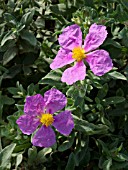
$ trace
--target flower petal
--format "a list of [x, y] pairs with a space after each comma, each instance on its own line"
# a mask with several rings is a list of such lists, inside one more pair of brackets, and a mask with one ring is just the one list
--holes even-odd
[[92, 70], [95, 75], [100, 76], [104, 75], [105, 73], [111, 70], [113, 66], [112, 59], [110, 57], [108, 52], [104, 50], [97, 50], [95, 51], [90, 53], [85, 56], [87, 56], [86, 60], [89, 64], [90, 65], [90, 69]]
[[85, 79], [86, 71], [86, 67], [84, 63], [82, 62], [84, 61], [79, 61], [81, 62], [77, 62], [73, 67], [66, 69], [63, 73], [61, 80], [62, 82], [66, 82], [68, 85], [72, 85], [74, 83], [79, 80], [84, 80]]
[[21, 131], [25, 134], [29, 135], [33, 133], [39, 125], [40, 124], [39, 119], [36, 118], [25, 114], [21, 116], [20, 116], [18, 120], [16, 122], [18, 125]]
[[67, 102], [67, 100], [64, 94], [58, 90], [54, 88], [50, 90], [49, 89], [46, 93], [45, 91], [44, 98], [44, 100], [46, 104], [46, 112], [49, 113], [53, 114], [54, 113], [58, 111], [59, 110], [63, 109], [65, 106]]
[[60, 68], [75, 61], [72, 57], [72, 53], [68, 50], [63, 49], [61, 48], [58, 52], [57, 56], [55, 58], [52, 63], [51, 62], [50, 68], [54, 70], [55, 69]]
[[92, 24], [89, 30], [89, 32], [86, 37], [84, 43], [84, 48], [86, 52], [88, 52], [97, 48], [103, 43], [107, 36], [107, 32], [106, 27], [102, 25]]
[[74, 127], [74, 123], [73, 118], [70, 111], [66, 111], [62, 112], [59, 114], [55, 116], [54, 117], [54, 123], [52, 124], [61, 134], [65, 135], [69, 135]]
[[80, 27], [76, 24], [69, 26], [64, 29], [62, 33], [59, 37], [58, 40], [60, 45], [65, 49], [72, 50], [73, 48], [77, 46], [81, 46], [82, 44], [82, 33]]
[[28, 114], [29, 115], [36, 115], [34, 116], [41, 114], [43, 112], [44, 108], [44, 103], [45, 105], [43, 97], [39, 94], [37, 94], [33, 96], [28, 96], [26, 99], [25, 105], [24, 108], [24, 113]]
[[32, 140], [32, 144], [35, 146], [44, 147], [50, 147], [55, 144], [56, 140], [55, 138], [55, 134], [51, 127], [48, 127], [42, 126], [36, 133], [33, 138]]

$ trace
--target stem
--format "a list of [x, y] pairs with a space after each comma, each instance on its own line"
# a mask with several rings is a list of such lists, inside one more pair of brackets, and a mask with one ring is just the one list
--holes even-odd
[[2, 147], [1, 140], [1, 136], [0, 138], [0, 152], [2, 151]]

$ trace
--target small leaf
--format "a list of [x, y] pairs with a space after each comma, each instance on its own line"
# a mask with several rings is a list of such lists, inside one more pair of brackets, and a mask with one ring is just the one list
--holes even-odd
[[66, 166], [65, 170], [74, 170], [75, 168], [75, 157], [74, 153], [71, 153], [69, 157], [68, 162]]
[[0, 169], [2, 169], [7, 168], [5, 167], [9, 164], [12, 153], [16, 145], [17, 144], [10, 144], [10, 145], [5, 147], [0, 153]]
[[3, 38], [1, 42], [1, 46], [3, 46], [7, 41], [15, 38], [13, 34], [12, 35], [12, 31], [9, 31]]
[[122, 153], [118, 153], [115, 158], [114, 156], [113, 159], [119, 162], [121, 162], [128, 161], [128, 156]]
[[102, 46], [109, 46], [107, 45], [113, 46], [120, 49], [121, 48], [122, 48], [120, 44], [112, 39], [110, 39], [108, 38]]
[[111, 169], [112, 170], [123, 170], [123, 168], [127, 168], [124, 170], [127, 170], [128, 168], [128, 162], [121, 162], [123, 163], [119, 162], [113, 162]]
[[112, 164], [112, 159], [110, 158], [108, 159], [104, 162], [102, 166], [103, 166], [103, 170], [112, 170], [110, 168]]
[[89, 122], [79, 118], [77, 116], [73, 115], [73, 117], [75, 125], [75, 129], [81, 132], [83, 132], [88, 135], [99, 134], [103, 134], [107, 133], [108, 129], [108, 126], [102, 124], [98, 124], [96, 125], [92, 123], [89, 123]]
[[1, 96], [0, 101], [0, 103], [8, 105], [11, 105], [15, 103], [15, 100], [13, 98], [9, 98], [9, 97], [5, 95], [6, 96]]
[[16, 170], [17, 168], [20, 164], [22, 162], [23, 156], [22, 154], [19, 154], [16, 159], [16, 163], [15, 168]]
[[46, 148], [42, 149], [42, 150], [38, 152], [38, 157], [42, 156], [41, 155], [45, 156], [53, 151], [52, 150], [51, 148]]
[[37, 148], [33, 146], [32, 148], [29, 148], [28, 153], [28, 163], [31, 164], [35, 161], [35, 158], [37, 158]]
[[61, 78], [62, 74], [61, 70], [57, 69], [58, 70], [52, 70], [44, 77], [39, 81], [39, 84], [47, 84], [53, 86], [60, 86], [58, 87], [62, 86], [63, 88], [64, 84], [62, 83], [61, 82]]
[[4, 53], [3, 60], [3, 65], [5, 65], [10, 61], [16, 56], [17, 52], [18, 51], [16, 47], [15, 46], [10, 48]]
[[115, 97], [111, 97], [104, 99], [103, 98], [103, 103], [104, 105], [117, 104], [125, 101], [125, 98], [124, 97], [116, 96]]
[[19, 89], [15, 87], [10, 87], [6, 89], [10, 92], [8, 93], [10, 93], [14, 95], [18, 95], [17, 94], [19, 91]]
[[116, 79], [127, 80], [127, 78], [122, 74], [116, 71], [114, 71], [107, 74], [114, 79]]
[[47, 161], [46, 155], [51, 153], [52, 151], [52, 149], [50, 148], [46, 148], [42, 149], [42, 150], [38, 152], [36, 159], [38, 162], [42, 163]]
[[34, 13], [35, 13], [35, 9], [31, 9], [33, 10], [30, 12], [25, 13], [22, 17], [20, 22], [25, 25], [29, 25], [32, 21]]
[[108, 89], [109, 88], [107, 83], [103, 85], [103, 88], [98, 91], [98, 93], [97, 97], [101, 99], [102, 99], [107, 95]]
[[126, 0], [121, 0], [122, 5], [126, 8], [127, 11], [128, 9], [128, 1]]
[[6, 78], [10, 79], [14, 77], [19, 73], [20, 73], [20, 72], [22, 69], [22, 65], [18, 64], [16, 65], [14, 65], [8, 69], [8, 73], [4, 74], [3, 78], [4, 76], [5, 80]]
[[31, 44], [31, 45], [36, 46], [37, 42], [37, 41], [33, 33], [28, 31], [29, 30], [22, 30], [20, 33], [21, 38], [25, 40]]
[[35, 22], [35, 23], [38, 29], [39, 28], [44, 29], [45, 25], [45, 20], [43, 18], [39, 17], [38, 17]]
[[64, 141], [58, 148], [59, 151], [62, 152], [70, 148], [72, 145], [74, 141], [75, 136], [74, 133], [72, 135], [68, 137], [68, 140]]
[[110, 156], [111, 155], [110, 152], [109, 148], [107, 146], [102, 140], [99, 139], [97, 140], [99, 145], [102, 147], [102, 151], [105, 155]]
[[61, 4], [53, 5], [50, 7], [52, 12], [56, 13], [61, 14], [65, 13], [67, 8], [66, 9], [66, 4], [62, 3]]
[[6, 22], [12, 24], [14, 26], [17, 24], [16, 19], [14, 16], [9, 13], [4, 13], [4, 18]]
[[75, 158], [76, 162], [75, 161], [77, 167], [78, 166], [81, 164], [84, 165], [82, 164], [87, 165], [89, 163], [90, 157], [90, 153], [88, 145], [87, 146], [87, 143], [85, 147], [81, 147], [75, 154]]

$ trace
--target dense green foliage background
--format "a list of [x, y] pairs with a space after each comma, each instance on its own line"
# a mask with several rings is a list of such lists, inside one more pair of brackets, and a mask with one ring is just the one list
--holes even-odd
[[[29, 170], [60, 170], [64, 169], [69, 170], [97, 170], [101, 169], [106, 170], [128, 170], [128, 83], [127, 85], [128, 76], [128, 0], [37, 0], [0, 0], [0, 170], [8, 169]], [[80, 25], [83, 32], [83, 38], [87, 33], [90, 25], [94, 23], [106, 25], [108, 32], [108, 36], [101, 48], [109, 52], [114, 64], [113, 70], [101, 77], [96, 76], [88, 69], [87, 75], [84, 81], [78, 82], [71, 86], [64, 84], [60, 80], [64, 68], [51, 71], [49, 65], [56, 55], [59, 48], [57, 37], [65, 27], [74, 23]], [[57, 143], [51, 148], [37, 148], [31, 145], [31, 137], [21, 133], [16, 123], [17, 118], [23, 114], [23, 109], [26, 96], [38, 93], [42, 94], [53, 86], [63, 92], [68, 97], [68, 103], [66, 109], [71, 110], [74, 118], [75, 128], [69, 137], [65, 137], [56, 132], [57, 136]]]

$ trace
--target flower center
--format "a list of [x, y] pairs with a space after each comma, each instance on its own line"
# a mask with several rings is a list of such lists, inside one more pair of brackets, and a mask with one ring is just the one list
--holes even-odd
[[83, 48], [79, 47], [75, 47], [72, 51], [73, 54], [72, 57], [74, 59], [77, 61], [80, 61], [84, 58], [86, 58], [85, 51]]
[[40, 122], [47, 127], [51, 125], [54, 121], [53, 115], [48, 113], [45, 113], [44, 115], [43, 113], [40, 119]]

